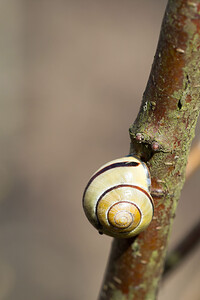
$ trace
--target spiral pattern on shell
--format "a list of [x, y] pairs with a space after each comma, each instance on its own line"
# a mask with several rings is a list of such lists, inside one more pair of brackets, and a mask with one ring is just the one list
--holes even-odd
[[85, 189], [83, 197], [83, 208], [88, 219], [98, 231], [114, 237], [123, 238], [127, 238], [138, 234], [146, 228], [152, 220], [153, 214], [153, 200], [150, 194], [150, 186], [151, 182], [149, 172], [147, 166], [137, 158], [132, 156], [129, 156], [114, 160], [104, 165], [93, 174]]

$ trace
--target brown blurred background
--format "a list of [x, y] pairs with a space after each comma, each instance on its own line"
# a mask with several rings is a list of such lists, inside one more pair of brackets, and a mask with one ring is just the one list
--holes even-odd
[[[111, 238], [99, 235], [90, 225], [83, 214], [81, 200], [84, 188], [91, 174], [102, 164], [112, 159], [128, 154], [129, 148], [128, 128], [137, 115], [143, 93], [149, 74], [158, 39], [161, 22], [166, 4], [166, 0], [137, 1], [105, 0], [0, 0], [0, 45], [1, 49], [0, 68], [1, 99], [0, 120], [0, 169], [1, 173], [0, 190], [0, 300], [95, 300], [99, 291], [110, 248]], [[175, 299], [188, 300], [200, 300], [199, 273], [200, 246], [171, 277], [162, 285], [159, 295], [160, 300]], [[185, 185], [179, 205], [170, 243], [170, 249], [184, 236], [187, 231], [199, 218], [200, 170]]]

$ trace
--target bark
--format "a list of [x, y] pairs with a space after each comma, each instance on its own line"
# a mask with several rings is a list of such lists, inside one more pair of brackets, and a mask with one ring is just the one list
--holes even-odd
[[152, 179], [152, 195], [154, 199], [155, 209], [153, 220], [148, 229], [134, 238], [125, 240], [114, 239], [106, 273], [99, 300], [156, 299], [158, 288], [162, 273], [171, 228], [175, 214], [178, 199], [185, 180], [185, 170], [191, 143], [194, 136], [195, 128], [200, 107], [200, 1], [169, 0], [164, 17], [157, 49], [147, 86], [143, 96], [142, 104], [136, 120], [130, 129], [131, 145], [130, 153], [138, 156], [148, 163]]

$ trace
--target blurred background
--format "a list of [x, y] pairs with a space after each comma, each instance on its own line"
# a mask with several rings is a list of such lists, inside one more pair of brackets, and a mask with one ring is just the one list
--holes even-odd
[[[0, 170], [1, 174], [0, 189], [0, 300], [92, 300], [97, 298], [105, 269], [112, 239], [98, 234], [90, 225], [83, 214], [81, 201], [84, 188], [91, 174], [104, 163], [115, 158], [128, 154], [130, 143], [128, 129], [137, 115], [156, 49], [161, 23], [167, 0], [140, 1], [128, 0], [75, 0], [0, 0], [0, 45], [1, 49], [0, 68], [0, 154]], [[175, 299], [188, 300], [200, 300], [199, 286], [200, 270], [199, 266], [200, 252], [199, 246], [160, 288], [159, 300]], [[199, 218], [200, 170], [184, 186], [173, 228], [170, 244], [171, 250]], [[200, 131], [198, 124], [197, 135]]]

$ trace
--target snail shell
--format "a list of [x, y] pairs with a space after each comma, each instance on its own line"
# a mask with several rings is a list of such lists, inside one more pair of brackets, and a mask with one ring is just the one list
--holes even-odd
[[149, 171], [145, 163], [141, 161], [137, 158], [132, 156], [129, 156], [114, 160], [104, 165], [93, 174], [88, 183], [85, 189], [83, 197], [83, 208], [88, 219], [91, 223], [100, 233], [104, 233], [110, 236], [121, 238], [128, 238], [137, 235], [147, 227], [151, 221], [153, 216], [153, 200], [150, 194], [150, 187], [151, 183]]

